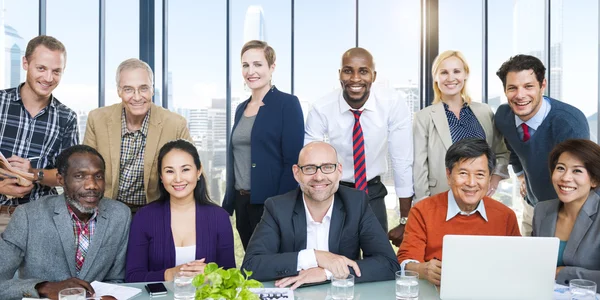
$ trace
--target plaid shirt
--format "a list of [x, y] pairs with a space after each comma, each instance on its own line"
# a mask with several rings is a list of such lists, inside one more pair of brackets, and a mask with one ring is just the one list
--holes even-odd
[[72, 220], [73, 230], [75, 238], [76, 256], [76, 266], [78, 274], [83, 265], [88, 250], [91, 243], [91, 239], [94, 233], [97, 220], [97, 208], [94, 212], [92, 216], [87, 223], [79, 219], [67, 202], [67, 207]]
[[146, 197], [144, 187], [144, 155], [146, 142], [146, 138], [148, 133], [148, 125], [150, 114], [149, 110], [143, 121], [142, 128], [133, 132], [129, 132], [126, 125], [126, 120], [125, 109], [123, 109], [122, 116], [122, 124], [121, 133], [122, 137], [120, 153], [120, 170], [119, 187], [117, 200], [134, 205], [146, 205]]
[[[52, 96], [49, 105], [41, 110], [36, 116], [31, 116], [25, 108], [20, 95], [22, 84], [18, 87], [4, 90], [0, 90], [0, 150], [6, 158], [15, 155], [23, 158], [36, 157], [40, 158], [31, 160], [31, 168], [42, 169], [54, 169], [56, 158], [60, 152], [73, 145], [79, 144], [79, 137], [76, 113]], [[7, 199], [5, 195], [0, 195], [0, 205], [14, 205], [26, 203], [38, 199], [43, 196], [56, 193], [56, 189], [36, 183], [30, 194], [22, 198]]]

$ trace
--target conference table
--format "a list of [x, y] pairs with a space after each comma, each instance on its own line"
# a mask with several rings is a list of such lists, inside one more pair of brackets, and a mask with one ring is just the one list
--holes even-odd
[[[354, 300], [360, 299], [364, 300], [379, 299], [383, 300], [388, 299], [395, 299], [395, 280], [366, 283], [356, 283], [354, 289]], [[330, 292], [330, 284], [322, 284], [298, 288], [294, 292], [294, 296], [296, 300], [320, 300], [331, 299]], [[122, 285], [133, 287], [140, 288], [143, 292], [132, 300], [144, 299], [163, 300], [174, 299], [173, 290], [173, 282], [163, 282], [168, 290], [168, 295], [160, 297], [151, 297], [144, 287], [145, 283], [130, 283]], [[426, 280], [420, 280], [419, 285], [420, 291], [419, 300], [428, 300], [432, 299], [436, 300], [440, 299], [439, 294], [435, 287]], [[265, 282], [264, 287], [274, 287], [273, 282]]]

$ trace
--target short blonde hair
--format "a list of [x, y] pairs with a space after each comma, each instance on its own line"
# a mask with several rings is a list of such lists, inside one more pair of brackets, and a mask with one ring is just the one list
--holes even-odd
[[[432, 67], [433, 87], [434, 93], [434, 97], [433, 104], [436, 104], [442, 101], [441, 98], [442, 94], [435, 79], [436, 75], [441, 64], [445, 59], [452, 57], [456, 57], [462, 61], [466, 75], [469, 75], [470, 73], [468, 64], [464, 56], [460, 51], [452, 50], [448, 50], [439, 54], [434, 61]], [[467, 82], [465, 81], [462, 88], [461, 92], [461, 96], [466, 103], [470, 105], [471, 98], [467, 90]]]
[[139, 59], [135, 58], [131, 58], [124, 61], [118, 66], [116, 74], [116, 80], [117, 88], [120, 88], [120, 83], [121, 73], [125, 70], [138, 69], [144, 69], [147, 71], [149, 79], [153, 87], [154, 83], [154, 79], [153, 72], [150, 66], [145, 62]]
[[274, 49], [269, 45], [266, 42], [258, 40], [251, 40], [244, 44], [244, 45], [241, 50], [240, 57], [242, 57], [245, 52], [251, 49], [262, 49], [264, 53], [264, 55], [269, 67], [273, 65], [276, 61], [276, 57]]

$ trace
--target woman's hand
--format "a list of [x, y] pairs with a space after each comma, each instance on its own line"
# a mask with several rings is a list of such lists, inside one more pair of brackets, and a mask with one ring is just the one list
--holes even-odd
[[166, 281], [172, 281], [177, 273], [182, 272], [186, 276], [192, 277], [197, 275], [203, 273], [206, 265], [205, 258], [201, 258], [203, 259], [193, 261], [170, 268], [166, 270], [164, 276]]

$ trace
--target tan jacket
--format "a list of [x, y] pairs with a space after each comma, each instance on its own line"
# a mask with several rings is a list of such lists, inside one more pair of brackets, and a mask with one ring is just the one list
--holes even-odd
[[[413, 123], [414, 160], [413, 165], [413, 175], [415, 195], [415, 201], [449, 190], [446, 176], [445, 159], [446, 152], [452, 144], [452, 140], [448, 123], [442, 102], [425, 108], [415, 113]], [[509, 153], [506, 147], [503, 137], [494, 125], [494, 115], [490, 107], [486, 104], [471, 102], [470, 107], [484, 130], [487, 142], [496, 155], [497, 165], [493, 173], [508, 179], [508, 167]]]
[[[105, 183], [105, 196], [112, 199], [116, 199], [118, 192], [120, 172], [121, 126], [122, 103], [96, 109], [90, 112], [88, 116], [86, 130], [83, 144], [88, 145], [98, 150], [106, 162]], [[147, 203], [158, 199], [159, 195], [158, 184], [157, 156], [160, 149], [167, 142], [180, 138], [192, 141], [185, 118], [173, 112], [152, 104], [150, 111], [150, 116], [144, 158], [144, 186], [146, 194]]]

